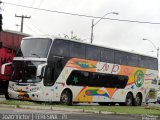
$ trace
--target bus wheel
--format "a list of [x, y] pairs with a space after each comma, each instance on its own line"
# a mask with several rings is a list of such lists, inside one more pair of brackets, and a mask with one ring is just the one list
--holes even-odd
[[134, 105], [137, 106], [141, 106], [142, 101], [142, 97], [141, 94], [138, 93], [136, 96], [135, 100], [134, 101]]
[[70, 92], [68, 91], [70, 90], [64, 90], [61, 95], [61, 96], [60, 100], [61, 104], [68, 105], [72, 105], [72, 97]]
[[133, 101], [133, 97], [131, 93], [128, 93], [126, 97], [125, 104], [127, 106], [132, 106]]
[[4, 93], [6, 100], [10, 100], [11, 99], [8, 94], [8, 92], [6, 92]]

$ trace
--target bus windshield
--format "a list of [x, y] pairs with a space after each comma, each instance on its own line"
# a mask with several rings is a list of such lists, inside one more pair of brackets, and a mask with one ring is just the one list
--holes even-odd
[[40, 77], [36, 76], [37, 70], [38, 65], [42, 64], [45, 62], [31, 61], [14, 61], [13, 64], [13, 74], [12, 72], [11, 78], [10, 80], [14, 82], [23, 83], [34, 83], [39, 82], [41, 81]]
[[51, 45], [51, 41], [52, 42], [50, 39], [38, 38], [28, 38], [30, 39], [26, 39], [22, 40], [21, 46], [20, 47], [16, 55], [16, 57], [33, 57], [42, 58], [46, 58], [48, 54], [49, 49]]

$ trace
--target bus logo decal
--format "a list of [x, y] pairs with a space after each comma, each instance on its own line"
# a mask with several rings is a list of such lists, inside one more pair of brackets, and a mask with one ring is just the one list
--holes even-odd
[[120, 70], [120, 66], [116, 64], [114, 65], [113, 66], [111, 73], [113, 73], [113, 74], [118, 72]]
[[138, 88], [142, 86], [144, 82], [144, 74], [142, 70], [137, 70], [135, 73], [134, 78], [135, 84]]
[[107, 71], [108, 71], [110, 67], [109, 64], [107, 64], [107, 63], [103, 65], [102, 68], [96, 70], [99, 71], [104, 71], [102, 72]]
[[96, 66], [87, 62], [75, 62], [79, 67], [80, 65], [80, 67], [85, 69], [86, 68], [96, 68]]
[[76, 85], [78, 81], [78, 78], [76, 77], [74, 77], [73, 81]]
[[88, 96], [102, 96], [109, 97], [109, 96], [105, 91], [97, 89], [92, 89], [94, 90], [88, 90], [84, 93]]
[[18, 94], [18, 98], [21, 99], [27, 100], [31, 100], [31, 98], [29, 96], [28, 92], [19, 92]]

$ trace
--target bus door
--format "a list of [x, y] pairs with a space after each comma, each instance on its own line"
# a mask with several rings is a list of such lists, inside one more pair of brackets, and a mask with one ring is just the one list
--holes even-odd
[[45, 68], [44, 74], [44, 78], [43, 82], [44, 86], [43, 90], [45, 91], [43, 91], [44, 95], [44, 101], [52, 101], [54, 99], [53, 96], [53, 91], [55, 90], [52, 90], [52, 86], [54, 85], [55, 79], [54, 80], [55, 71], [54, 64], [50, 64], [52, 63], [48, 64]]
[[[44, 81], [43, 83], [45, 88], [43, 89], [45, 90], [44, 94], [46, 101], [48, 98], [48, 102], [50, 99], [54, 99], [54, 89], [53, 85], [54, 85], [62, 70], [64, 65], [63, 62], [64, 64], [63, 58], [59, 58], [55, 57], [53, 61], [49, 61], [48, 64], [45, 69], [44, 76]], [[49, 95], [50, 94], [52, 95]]]

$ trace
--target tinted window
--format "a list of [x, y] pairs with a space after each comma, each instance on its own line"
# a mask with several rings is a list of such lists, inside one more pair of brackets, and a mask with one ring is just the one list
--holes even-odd
[[154, 70], [158, 70], [158, 59], [156, 58], [152, 58], [152, 63], [150, 64], [150, 68]]
[[158, 60], [155, 58], [153, 58], [145, 56], [139, 56], [139, 67], [141, 67], [151, 69], [157, 70], [158, 68]]
[[83, 58], [85, 58], [85, 48], [84, 44], [74, 42], [70, 42], [70, 57]]
[[137, 66], [138, 64], [138, 55], [130, 53], [129, 55], [128, 53], [127, 60], [127, 65], [132, 66]]
[[86, 48], [86, 59], [94, 60], [99, 61], [100, 59], [100, 49], [99, 48], [95, 46], [91, 46], [87, 45]]
[[55, 82], [54, 77], [54, 68], [50, 66], [47, 66], [45, 70], [44, 79], [44, 86], [52, 86], [54, 83]]
[[127, 65], [127, 53], [125, 52], [119, 51], [115, 51], [115, 63], [118, 64]]
[[37, 38], [34, 38], [30, 39], [26, 39], [22, 40], [21, 46], [20, 47], [16, 55], [18, 57], [35, 57], [42, 58], [46, 58], [48, 54], [52, 41], [49, 39]]
[[69, 56], [69, 42], [64, 40], [55, 40], [53, 43], [53, 45], [51, 51], [51, 55], [60, 56]]
[[109, 74], [99, 73], [86, 72], [78, 71], [74, 70], [76, 71], [72, 71], [72, 72], [68, 79], [67, 80], [67, 85], [84, 86], [99, 87], [116, 88], [124, 88], [126, 85], [128, 81], [128, 76], [120, 75]]
[[101, 52], [101, 61], [103, 62], [114, 63], [114, 50], [108, 49], [102, 49]]
[[143, 68], [147, 67], [147, 63], [146, 60], [147, 62], [147, 57], [143, 56], [140, 56], [139, 59], [138, 64], [139, 62], [139, 67], [143, 67]]

